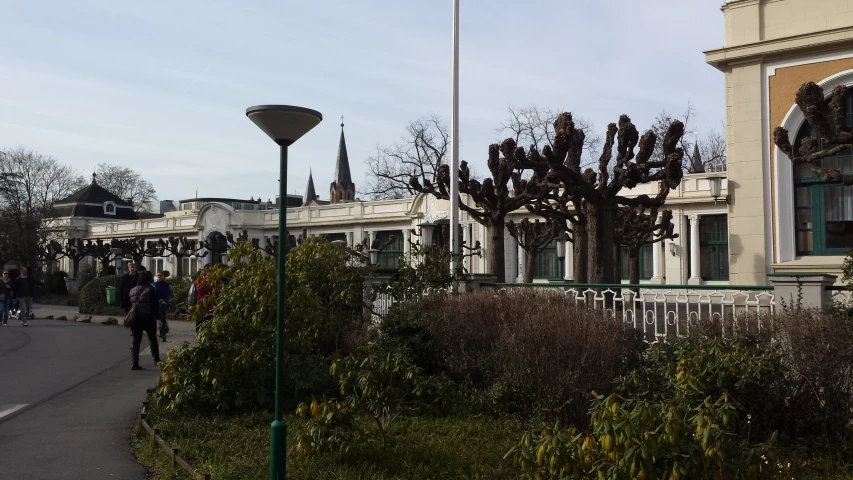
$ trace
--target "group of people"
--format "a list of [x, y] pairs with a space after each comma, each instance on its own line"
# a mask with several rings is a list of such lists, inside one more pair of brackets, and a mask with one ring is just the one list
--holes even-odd
[[13, 280], [10, 277], [10, 272], [4, 269], [0, 281], [0, 311], [0, 317], [3, 327], [8, 327], [8, 319], [15, 314], [20, 321], [22, 326], [28, 326], [27, 320], [34, 318], [32, 308], [36, 285], [42, 283], [28, 276], [28, 271], [26, 267], [21, 267], [19, 276]]
[[169, 328], [166, 316], [166, 311], [171, 291], [169, 284], [165, 281], [167, 276], [165, 272], [158, 272], [155, 277], [152, 273], [143, 268], [137, 269], [135, 262], [129, 262], [128, 267], [128, 272], [122, 276], [119, 288], [119, 297], [126, 315], [135, 305], [137, 309], [134, 322], [130, 327], [132, 339], [131, 353], [132, 357], [131, 370], [140, 370], [139, 354], [143, 333], [147, 334], [153, 359], [156, 365], [160, 360], [157, 332], [159, 328], [160, 339], [165, 342]]

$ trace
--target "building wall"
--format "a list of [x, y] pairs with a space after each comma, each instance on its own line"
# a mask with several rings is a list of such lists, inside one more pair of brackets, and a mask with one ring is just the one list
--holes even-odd
[[731, 47], [801, 35], [827, 30], [849, 27], [853, 24], [853, 5], [847, 0], [729, 0], [722, 7], [725, 19], [725, 47]]

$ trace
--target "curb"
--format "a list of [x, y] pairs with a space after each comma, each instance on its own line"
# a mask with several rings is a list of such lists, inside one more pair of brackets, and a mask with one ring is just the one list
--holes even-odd
[[[210, 473], [196, 470], [191, 465], [178, 455], [180, 449], [169, 446], [160, 436], [160, 430], [154, 426], [149, 425], [147, 421], [147, 411], [148, 401], [145, 400], [139, 416], [141, 424], [146, 431], [150, 434], [155, 442], [160, 445], [166, 454], [171, 458], [173, 468], [179, 466], [195, 480], [211, 480]], [[148, 393], [151, 393], [152, 389], [148, 389]]]

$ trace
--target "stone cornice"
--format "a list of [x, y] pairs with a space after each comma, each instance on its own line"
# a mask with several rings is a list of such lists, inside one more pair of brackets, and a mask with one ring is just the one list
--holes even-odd
[[705, 51], [706, 62], [719, 70], [724, 71], [734, 65], [757, 63], [773, 58], [798, 55], [853, 47], [853, 27], [844, 27], [825, 31], [799, 35], [729, 47]]

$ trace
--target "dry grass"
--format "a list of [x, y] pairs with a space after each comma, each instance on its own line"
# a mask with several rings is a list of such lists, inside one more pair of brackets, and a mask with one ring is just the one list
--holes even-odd
[[482, 394], [481, 398], [488, 403], [484, 408], [500, 411], [514, 411], [545, 418], [557, 417], [572, 423], [586, 424], [591, 391], [605, 392], [612, 390], [613, 380], [637, 363], [644, 346], [635, 332], [593, 310], [580, 306], [560, 292], [534, 289], [514, 289], [510, 291], [483, 290], [461, 296], [450, 297], [438, 304], [430, 316], [429, 328], [438, 355], [448, 373], [463, 385]]

